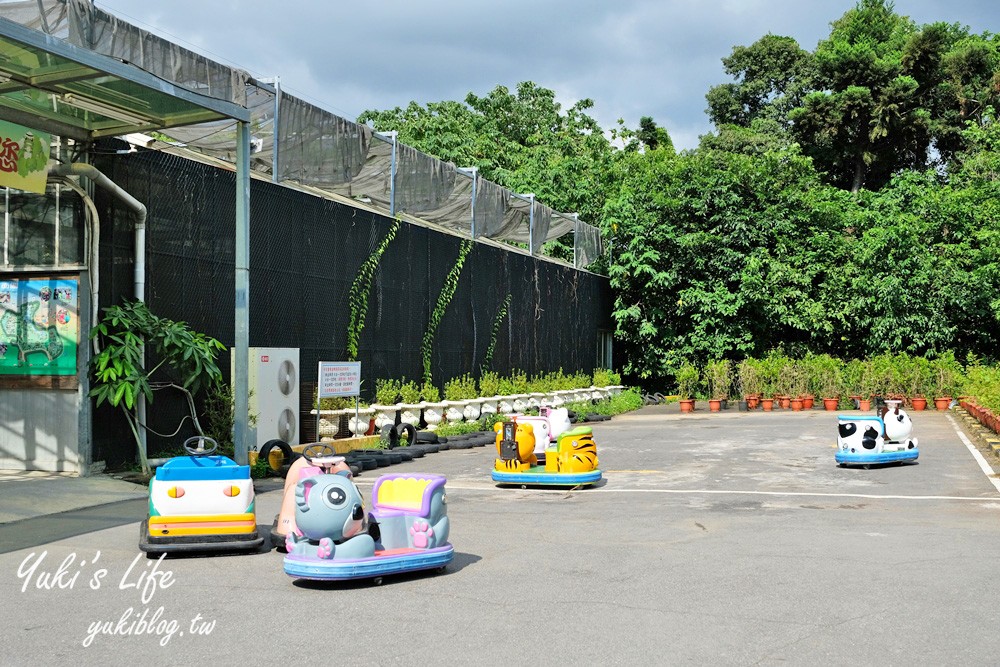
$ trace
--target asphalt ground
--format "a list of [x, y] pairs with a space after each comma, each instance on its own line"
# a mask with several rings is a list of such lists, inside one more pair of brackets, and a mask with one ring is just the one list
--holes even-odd
[[[269, 665], [279, 662], [320, 661], [335, 664], [431, 664], [994, 665], [1000, 652], [995, 571], [1000, 543], [998, 477], [977, 458], [951, 413], [913, 413], [921, 455], [917, 464], [876, 468], [838, 468], [834, 462], [836, 415], [824, 411], [679, 415], [675, 406], [652, 406], [593, 426], [605, 482], [589, 490], [498, 488], [489, 480], [494, 451], [486, 447], [442, 452], [376, 472], [420, 471], [446, 474], [454, 560], [445, 573], [386, 577], [383, 584], [296, 582], [283, 573], [280, 553], [147, 560], [136, 548], [145, 503], [133, 499], [64, 511], [64, 525], [78, 515], [86, 532], [60, 538], [49, 515], [0, 524], [0, 623], [6, 634], [1, 664], [156, 665]], [[258, 489], [258, 522], [266, 533], [281, 501], [273, 481]], [[356, 479], [366, 497], [378, 473], [371, 471]], [[9, 496], [20, 482], [0, 482], [0, 497]]]

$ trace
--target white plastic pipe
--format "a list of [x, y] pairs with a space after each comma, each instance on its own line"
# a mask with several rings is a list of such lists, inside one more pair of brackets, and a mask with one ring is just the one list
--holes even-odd
[[[134, 299], [144, 303], [145, 271], [145, 237], [147, 210], [145, 206], [94, 166], [85, 163], [58, 164], [51, 168], [49, 173], [53, 176], [79, 176], [88, 178], [96, 185], [108, 191], [127, 206], [136, 216], [135, 226], [134, 273]], [[144, 395], [140, 393], [137, 404], [137, 414], [139, 425], [139, 435], [144, 458], [146, 450], [146, 405]], [[97, 271], [99, 267], [91, 267], [91, 271]]]

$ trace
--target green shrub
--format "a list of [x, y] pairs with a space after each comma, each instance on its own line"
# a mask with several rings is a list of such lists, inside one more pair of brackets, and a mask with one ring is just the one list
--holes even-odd
[[684, 399], [694, 398], [699, 389], [700, 377], [698, 370], [692, 363], [686, 362], [676, 372], [675, 379], [677, 383], [679, 396]]
[[497, 384], [497, 396], [507, 396], [515, 394], [513, 382], [510, 377], [498, 377]]
[[761, 393], [761, 380], [759, 366], [759, 362], [751, 357], [749, 357], [738, 363], [736, 370], [738, 387], [742, 397], [755, 396]]
[[440, 401], [440, 393], [438, 388], [430, 382], [424, 382], [420, 390], [420, 396], [423, 401], [435, 403]]
[[599, 368], [594, 370], [592, 378], [592, 384], [596, 387], [606, 387], [612, 385], [611, 376], [611, 371], [607, 369]]
[[[351, 408], [355, 408], [355, 397], [327, 397], [320, 400], [320, 410], [337, 410]], [[312, 405], [315, 405], [315, 392], [313, 393], [314, 399]]]
[[480, 421], [467, 422], [443, 423], [434, 431], [440, 436], [459, 435], [478, 432], [485, 430]]
[[959, 392], [963, 375], [961, 364], [956, 360], [953, 352], [949, 351], [931, 361], [933, 384], [933, 390], [935, 397], [956, 396]]
[[445, 383], [444, 392], [444, 396], [446, 400], [455, 401], [476, 398], [477, 394], [476, 383], [468, 373], [451, 379]]
[[523, 371], [515, 370], [511, 376], [512, 394], [524, 394], [529, 393], [529, 383], [527, 374]]
[[399, 395], [402, 403], [411, 404], [415, 404], [420, 402], [421, 393], [421, 389], [415, 381], [408, 381], [404, 378], [399, 387]]
[[398, 402], [402, 384], [400, 381], [389, 379], [380, 379], [376, 381], [375, 398], [375, 403], [383, 405], [392, 405]]
[[479, 380], [479, 395], [485, 397], [499, 396], [501, 387], [501, 380], [498, 373], [491, 371], [484, 371]]
[[727, 358], [708, 362], [705, 369], [705, 377], [710, 399], [728, 399], [731, 390], [732, 378], [732, 364]]
[[1000, 411], [1000, 366], [984, 366], [977, 363], [972, 363], [967, 367], [964, 388], [964, 392], [973, 398], [978, 405], [990, 409], [995, 413]]
[[498, 413], [490, 413], [480, 418], [479, 423], [482, 430], [489, 431], [493, 430], [494, 425], [499, 422], [503, 422], [505, 419], [505, 415]]

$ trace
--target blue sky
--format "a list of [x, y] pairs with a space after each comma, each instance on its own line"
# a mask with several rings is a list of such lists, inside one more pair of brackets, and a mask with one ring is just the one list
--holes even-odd
[[[736, 45], [749, 45], [767, 33], [792, 36], [808, 51], [829, 34], [830, 23], [856, 4], [853, 0], [721, 0], [703, 3], [672, 0], [497, 0], [488, 5], [468, 0], [427, 0], [423, 2], [386, 0], [350, 4], [318, 0], [279, 3], [261, 0], [97, 0], [98, 7], [219, 61], [242, 68], [259, 77], [279, 76], [284, 90], [352, 120], [363, 111], [445, 100], [463, 100], [469, 91], [482, 96], [499, 84], [512, 88], [525, 79], [553, 90], [564, 106], [586, 97], [596, 103], [590, 114], [607, 130], [621, 117], [633, 128], [641, 116], [650, 116], [667, 129], [679, 149], [695, 147], [699, 136], [713, 129], [705, 113], [705, 95], [711, 86], [728, 81], [721, 62]], [[1000, 4], [995, 0], [897, 0], [895, 10], [921, 24], [939, 21], [967, 25], [975, 32], [1000, 32]]]

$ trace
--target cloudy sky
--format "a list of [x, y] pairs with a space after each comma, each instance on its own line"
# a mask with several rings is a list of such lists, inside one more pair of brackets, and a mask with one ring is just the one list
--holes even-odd
[[[313, 0], [277, 2], [270, 0], [97, 0], [98, 7], [223, 63], [243, 68], [258, 77], [280, 76], [282, 88], [299, 97], [352, 120], [363, 111], [445, 100], [463, 100], [469, 91], [483, 96], [498, 84], [513, 89], [519, 81], [530, 81], [553, 90], [564, 107], [586, 97], [595, 101], [590, 114], [607, 130], [621, 118], [634, 128], [641, 116], [650, 116], [668, 130], [677, 148], [694, 148], [700, 135], [712, 130], [705, 113], [705, 95], [711, 86], [728, 81], [720, 61], [737, 45], [749, 45], [767, 33], [791, 36], [808, 51], [829, 34], [831, 22], [855, 5], [855, 0], [597, 0], [498, 0], [488, 3], [471, 0], [375, 0], [365, 3]], [[896, 0], [895, 9], [920, 24], [941, 21], [969, 26], [975, 32], [1000, 32], [1000, 3], [994, 0]]]

